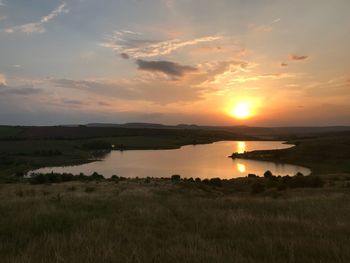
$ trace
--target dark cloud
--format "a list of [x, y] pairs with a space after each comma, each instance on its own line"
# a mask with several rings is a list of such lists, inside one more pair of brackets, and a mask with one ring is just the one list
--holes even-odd
[[111, 106], [111, 104], [107, 102], [101, 101], [97, 103], [99, 104], [97, 105], [104, 106]]
[[292, 54], [289, 56], [290, 60], [294, 60], [299, 61], [300, 60], [304, 60], [308, 58], [309, 57], [304, 55], [300, 56], [295, 54]]
[[287, 67], [288, 65], [288, 63], [283, 62], [279, 65], [282, 67]]
[[126, 53], [122, 53], [120, 54], [121, 58], [125, 59], [129, 59], [131, 57]]
[[43, 90], [39, 88], [35, 88], [30, 86], [21, 86], [15, 87], [9, 86], [2, 84], [0, 84], [0, 94], [6, 95], [33, 95], [40, 94], [44, 92]]
[[153, 72], [159, 72], [163, 73], [172, 77], [181, 77], [185, 75], [187, 73], [197, 71], [197, 68], [191, 66], [183, 65], [174, 62], [166, 61], [147, 61], [139, 59], [136, 62], [138, 66], [138, 69], [141, 70]]
[[79, 100], [69, 99], [63, 99], [62, 102], [66, 104], [77, 105], [83, 105], [87, 103], [84, 102]]

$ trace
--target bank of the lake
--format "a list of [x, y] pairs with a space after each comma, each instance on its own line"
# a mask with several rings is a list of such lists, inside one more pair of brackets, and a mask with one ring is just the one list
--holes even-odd
[[138, 128], [116, 127], [94, 127], [78, 126], [74, 127], [62, 126], [40, 127], [0, 126], [0, 181], [13, 181], [16, 179], [15, 175], [22, 175], [31, 170], [51, 166], [60, 166], [81, 164], [93, 161], [100, 158], [96, 153], [97, 152], [114, 149], [122, 150], [165, 149], [176, 149], [186, 145], [194, 145], [210, 143], [225, 140], [257, 140], [256, 137], [232, 131], [212, 128], [208, 129], [172, 128], [167, 129], [159, 128]]
[[262, 176], [267, 169], [275, 174], [280, 175], [294, 175], [300, 172], [306, 175], [310, 174], [310, 170], [306, 168], [298, 166], [285, 164], [277, 164], [273, 162], [266, 162], [251, 160], [232, 160], [226, 157], [233, 151], [244, 152], [248, 151], [267, 149], [284, 149], [292, 146], [279, 141], [222, 141], [208, 144], [185, 146], [178, 149], [156, 150], [110, 151], [101, 161], [75, 166], [55, 167], [51, 167], [40, 169], [33, 172], [40, 173], [72, 173], [78, 175], [81, 173], [88, 174], [96, 172], [105, 176], [110, 177], [114, 175], [132, 178], [138, 177], [142, 178], [151, 177], [168, 177], [174, 174], [179, 174], [185, 178], [196, 177], [203, 179], [208, 178], [216, 178], [227, 179], [245, 176], [250, 173]]
[[333, 133], [325, 136], [315, 136], [308, 138], [288, 141], [288, 143], [296, 145], [294, 147], [286, 149], [268, 150], [261, 150], [242, 153], [233, 153], [232, 158], [250, 159], [280, 163], [286, 163], [304, 166], [305, 167], [309, 167], [314, 173], [319, 174], [346, 173], [350, 173], [350, 133]]

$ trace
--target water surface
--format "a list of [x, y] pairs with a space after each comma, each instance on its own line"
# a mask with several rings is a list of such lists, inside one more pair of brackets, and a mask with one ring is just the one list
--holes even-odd
[[225, 178], [232, 178], [245, 176], [250, 172], [261, 176], [267, 170], [271, 171], [276, 175], [293, 175], [300, 171], [305, 175], [310, 174], [310, 170], [306, 168], [294, 165], [284, 164], [278, 164], [271, 162], [237, 159], [233, 160], [227, 157], [234, 152], [242, 153], [246, 151], [289, 148], [293, 146], [276, 141], [224, 141], [211, 144], [184, 146], [179, 149], [167, 150], [146, 150], [120, 151], [112, 151], [101, 161], [81, 165], [73, 166], [46, 168], [40, 169], [35, 172], [47, 173], [51, 171], [61, 173], [71, 173], [76, 174], [83, 173], [87, 175], [97, 172], [107, 177], [114, 175], [126, 177], [168, 177], [174, 174], [178, 174], [184, 177], [212, 178], [216, 177]]

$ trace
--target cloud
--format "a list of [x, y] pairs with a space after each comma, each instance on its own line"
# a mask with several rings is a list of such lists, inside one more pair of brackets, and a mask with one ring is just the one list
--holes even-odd
[[6, 3], [5, 5], [4, 0], [0, 0], [0, 8], [2, 6], [6, 6]]
[[42, 17], [38, 22], [34, 22], [16, 26], [5, 29], [5, 32], [10, 33], [18, 32], [31, 33], [41, 33], [45, 32], [45, 30], [44, 25], [51, 21], [52, 20], [56, 17], [64, 13], [68, 13], [70, 9], [66, 9], [67, 5], [64, 1], [59, 6], [55, 8], [52, 12], [47, 15]]
[[236, 78], [240, 75], [251, 71], [249, 70], [257, 65], [246, 61], [238, 60], [230, 60], [228, 61], [220, 61], [212, 62], [201, 65], [201, 70], [205, 72], [203, 76], [203, 81], [199, 86], [208, 86], [217, 85], [221, 88], [227, 84], [235, 82]]
[[124, 59], [128, 59], [131, 57], [129, 55], [125, 53], [121, 53], [120, 56]]
[[133, 58], [147, 58], [159, 56], [167, 55], [177, 50], [185, 47], [192, 46], [202, 43], [215, 41], [223, 38], [219, 36], [208, 36], [194, 39], [186, 40], [174, 39], [162, 41], [152, 40], [142, 38], [142, 34], [137, 32], [129, 31], [125, 30], [123, 31], [117, 31], [112, 35], [108, 37], [104, 42], [100, 44], [101, 46], [112, 49], [115, 52], [119, 54], [125, 54], [121, 56], [127, 57], [126, 55]]
[[0, 83], [0, 94], [3, 95], [34, 95], [38, 94], [43, 93], [43, 90], [39, 88], [35, 88], [30, 86], [25, 86], [11, 87]]
[[197, 47], [191, 50], [191, 53], [197, 54], [195, 53], [202, 54], [215, 53], [220, 52], [224, 52], [225, 50], [225, 49], [219, 46], [204, 46], [200, 47]]
[[302, 55], [302, 56], [294, 54], [290, 54], [292, 55], [289, 55], [289, 59], [292, 60], [297, 61], [304, 60], [308, 58], [308, 56]]
[[147, 61], [139, 59], [136, 62], [138, 66], [138, 69], [141, 70], [153, 72], [160, 72], [172, 77], [181, 77], [188, 73], [192, 72], [197, 71], [197, 68], [190, 66], [183, 65], [176, 63], [168, 61]]
[[87, 103], [80, 100], [70, 99], [62, 99], [62, 102], [65, 104], [75, 105], [78, 106], [86, 104]]
[[288, 63], [283, 62], [279, 65], [282, 67], [287, 67], [288, 65]]
[[0, 87], [6, 85], [6, 76], [2, 74], [0, 74]]
[[136, 80], [132, 81], [122, 80], [116, 81], [94, 80], [81, 80], [61, 79], [51, 80], [51, 81], [55, 86], [63, 88], [82, 90], [82, 91], [91, 93], [98, 96], [103, 96], [117, 99], [121, 101], [126, 100], [152, 102], [150, 103], [162, 105], [172, 103], [180, 103], [194, 101], [201, 99], [201, 89], [197, 88], [193, 88], [188, 85], [182, 83], [174, 82], [171, 83], [162, 81], [150, 81], [152, 82]]
[[258, 25], [254, 24], [250, 24], [249, 27], [253, 28], [254, 31], [259, 32], [271, 32], [273, 29], [273, 25], [280, 22], [281, 20], [280, 18], [276, 18], [276, 19], [267, 24]]

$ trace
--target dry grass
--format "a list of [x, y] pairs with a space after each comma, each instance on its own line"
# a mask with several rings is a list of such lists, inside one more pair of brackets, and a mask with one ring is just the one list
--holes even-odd
[[[147, 184], [142, 181], [127, 181], [116, 184], [111, 182], [95, 183], [83, 183], [79, 182], [51, 185], [0, 185], [0, 254], [1, 262], [33, 262], [37, 263], [44, 262], [270, 262], [350, 262], [350, 192], [346, 189], [317, 189], [288, 191], [280, 198], [259, 197], [242, 194], [223, 194], [217, 191], [207, 192], [195, 187], [186, 187], [166, 181], [153, 181]], [[86, 191], [89, 187], [94, 191]]]

